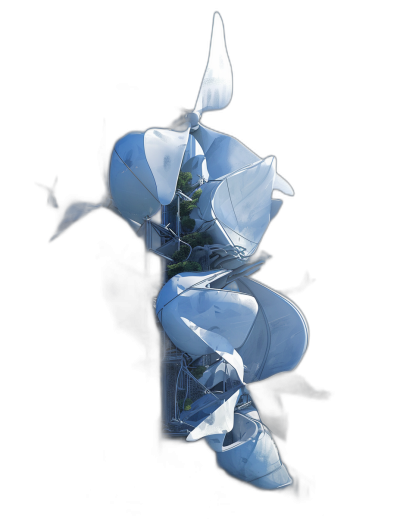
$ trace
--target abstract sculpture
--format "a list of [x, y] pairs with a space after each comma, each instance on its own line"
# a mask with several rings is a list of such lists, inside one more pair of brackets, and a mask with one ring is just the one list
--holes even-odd
[[[275, 157], [260, 158], [234, 138], [206, 128], [200, 122], [203, 113], [226, 108], [232, 97], [232, 71], [226, 47], [222, 19], [217, 12], [214, 16], [209, 58], [194, 110], [185, 116], [181, 131], [152, 128], [143, 133], [130, 133], [116, 143], [111, 158], [109, 182], [113, 205], [126, 220], [142, 226], [148, 248], [167, 259], [169, 279], [162, 288], [157, 299], [156, 312], [164, 332], [163, 362], [164, 370], [164, 430], [172, 435], [185, 435], [188, 441], [195, 441], [204, 437], [217, 454], [218, 464], [232, 475], [262, 488], [273, 489], [289, 485], [291, 480], [268, 429], [262, 422], [245, 385], [297, 367], [307, 347], [308, 333], [305, 319], [292, 302], [270, 289], [248, 278], [262, 263], [247, 263], [256, 250], [270, 222], [278, 213], [283, 201], [271, 198], [274, 189], [293, 196], [292, 187], [277, 173]], [[150, 220], [162, 208], [163, 223], [159, 225]]]

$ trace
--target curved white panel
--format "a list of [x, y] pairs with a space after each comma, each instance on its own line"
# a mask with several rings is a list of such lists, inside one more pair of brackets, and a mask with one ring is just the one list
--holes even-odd
[[275, 176], [273, 188], [282, 192], [286, 194], [287, 195], [292, 196], [294, 195], [294, 191], [290, 184], [281, 176], [277, 173]]
[[[127, 166], [136, 177], [156, 199], [158, 197], [156, 184], [145, 155], [144, 142], [145, 133], [140, 133], [132, 132], [127, 134], [116, 142], [114, 149], [123, 163]], [[119, 187], [123, 188], [122, 182]]]
[[198, 175], [202, 176], [202, 169], [203, 161], [205, 160], [205, 156], [203, 155], [196, 155], [191, 158], [185, 163], [183, 165], [181, 171], [186, 172], [190, 172], [192, 175], [192, 183], [196, 183]]
[[209, 111], [222, 109], [228, 105], [232, 97], [233, 83], [233, 77], [232, 70], [225, 42], [224, 28], [221, 16], [216, 12], [214, 15], [209, 57], [194, 111], [200, 114]]
[[219, 179], [231, 173], [261, 160], [257, 155], [238, 140], [228, 135], [214, 131], [199, 123], [198, 129], [191, 133], [201, 147], [206, 158], [207, 169], [209, 174], [210, 179]]
[[203, 421], [190, 433], [186, 439], [189, 442], [193, 442], [198, 440], [203, 437], [215, 434], [223, 434], [232, 430], [234, 422], [234, 409], [240, 394], [240, 390], [238, 390], [227, 400]]
[[[136, 170], [136, 175], [121, 158], [114, 149], [111, 159], [109, 184], [111, 196], [118, 210], [124, 218], [134, 221], [142, 225], [146, 216], [152, 216], [160, 210], [160, 204], [156, 197], [151, 192], [151, 182], [144, 179], [143, 174]], [[148, 186], [143, 184], [143, 180]]]
[[204, 329], [215, 332], [227, 339], [234, 348], [239, 347], [246, 340], [256, 316], [258, 308], [256, 301], [253, 297], [239, 293], [204, 288], [202, 289], [188, 289], [175, 298], [161, 310], [158, 316], [167, 335], [177, 347], [194, 358], [206, 354], [212, 353], [214, 351], [184, 323], [181, 318], [184, 317]]
[[296, 367], [304, 355], [308, 342], [308, 330], [304, 317], [291, 301], [267, 287], [251, 279], [242, 277], [236, 281], [240, 289], [256, 298], [261, 312], [258, 314], [255, 325], [248, 336], [245, 343], [238, 349], [244, 363], [249, 369], [248, 381], [256, 381], [267, 378], [277, 373], [291, 370]]
[[178, 295], [184, 291], [192, 287], [203, 287], [212, 281], [214, 281], [230, 273], [230, 270], [215, 270], [208, 272], [190, 272], [178, 274], [171, 278], [162, 288], [158, 296], [156, 304], [156, 313], [158, 314], [162, 309], [165, 306]]
[[184, 153], [188, 140], [190, 127], [183, 132], [179, 132], [166, 129], [150, 129], [145, 132], [144, 137], [144, 147], [146, 158], [155, 180], [157, 188], [158, 199], [162, 205], [166, 205], [170, 203], [175, 195], [176, 185]]
[[266, 475], [251, 481], [251, 485], [252, 484], [258, 487], [270, 490], [284, 487], [292, 484], [292, 480], [284, 464], [282, 462], [281, 466], [272, 472], [267, 474]]
[[[211, 179], [220, 179], [235, 171], [240, 170], [251, 164], [262, 161], [262, 159], [234, 137], [209, 129], [200, 124], [198, 129], [191, 133], [200, 145], [206, 157], [208, 173]], [[276, 173], [274, 178], [273, 189], [278, 190], [288, 195], [294, 195], [293, 189], [285, 179]], [[269, 164], [274, 157], [268, 157], [264, 160]]]
[[270, 214], [274, 174], [272, 162], [275, 157], [270, 157], [227, 176], [215, 192], [212, 203], [216, 218], [227, 227], [239, 235], [255, 244], [259, 243], [270, 221]]
[[[253, 483], [262, 488], [273, 489], [289, 485], [292, 481], [280, 459], [277, 448], [270, 434], [266, 428], [248, 416], [239, 413], [235, 413], [234, 418], [234, 425], [231, 436], [232, 444], [222, 447], [222, 451], [217, 453], [217, 460], [220, 466], [234, 476], [245, 481]], [[258, 433], [252, 437], [256, 425], [258, 428]]]
[[271, 220], [278, 214], [281, 207], [283, 203], [283, 201], [279, 199], [272, 199], [271, 206], [270, 216], [270, 220]]
[[196, 325], [188, 319], [182, 316], [182, 321], [215, 352], [234, 368], [241, 382], [244, 383], [243, 380], [244, 371], [243, 360], [227, 339], [219, 334], [202, 328]]

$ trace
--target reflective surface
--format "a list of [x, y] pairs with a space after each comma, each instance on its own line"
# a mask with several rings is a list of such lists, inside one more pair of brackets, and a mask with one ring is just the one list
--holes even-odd
[[195, 107], [195, 112], [202, 114], [203, 112], [222, 109], [228, 105], [232, 97], [233, 75], [226, 47], [223, 23], [219, 13], [214, 13], [213, 25], [209, 56], [206, 68], [200, 89]]

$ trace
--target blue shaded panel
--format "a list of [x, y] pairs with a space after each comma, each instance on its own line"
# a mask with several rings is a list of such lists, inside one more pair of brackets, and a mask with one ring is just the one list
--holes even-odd
[[[268, 352], [269, 346], [269, 332], [262, 312], [260, 309], [250, 332], [244, 344], [240, 347], [237, 350], [241, 357], [246, 368], [244, 375], [244, 380], [247, 384], [259, 380], [258, 375]], [[240, 289], [239, 280], [237, 283]]]

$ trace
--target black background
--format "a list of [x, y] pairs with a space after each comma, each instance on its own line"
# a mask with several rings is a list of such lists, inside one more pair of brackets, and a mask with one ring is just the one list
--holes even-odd
[[[18, 245], [29, 266], [24, 266], [23, 285], [28, 292], [24, 324], [19, 334], [24, 412], [19, 448], [24, 462], [21, 483], [23, 509], [60, 521], [72, 515], [96, 520], [125, 518], [132, 521], [142, 515], [152, 524], [192, 525], [202, 518], [211, 504], [230, 526], [245, 512], [250, 520], [293, 522], [304, 515], [321, 523], [339, 517], [359, 500], [362, 454], [359, 445], [361, 401], [357, 383], [360, 354], [355, 347], [358, 325], [348, 300], [356, 277], [354, 258], [358, 254], [360, 222], [354, 208], [355, 191], [361, 178], [350, 170], [355, 151], [354, 142], [357, 103], [350, 82], [358, 66], [351, 60], [355, 52], [346, 22], [328, 8], [323, 12], [264, 9], [164, 9], [113, 13], [110, 5], [104, 23], [73, 16], [67, 30], [60, 31], [61, 12], [44, 32], [36, 31], [31, 53], [31, 88], [26, 96], [30, 111], [20, 126], [29, 131], [31, 152], [23, 235]], [[147, 258], [150, 277], [143, 277], [145, 259], [142, 244], [122, 221], [104, 210], [92, 214], [50, 245], [49, 241], [65, 208], [74, 200], [98, 201], [104, 192], [98, 160], [104, 117], [107, 125], [106, 150], [123, 134], [155, 127], [168, 128], [183, 108], [194, 107], [208, 57], [214, 11], [221, 12], [233, 75], [233, 97], [227, 109], [203, 115], [202, 124], [237, 138], [261, 157], [277, 156], [277, 171], [294, 187], [294, 197], [280, 195], [285, 204], [265, 234], [260, 248], [274, 256], [254, 278], [277, 290], [299, 285], [306, 270], [317, 281], [302, 293], [292, 297], [307, 318], [311, 343], [297, 371], [315, 388], [333, 393], [328, 403], [283, 396], [290, 422], [287, 443], [276, 439], [282, 459], [295, 479], [295, 488], [280, 493], [260, 492], [227, 477], [215, 467], [215, 455], [203, 444], [160, 443], [158, 427], [159, 401], [157, 340], [149, 306], [160, 266], [154, 257]], [[127, 322], [116, 321], [104, 295], [106, 288], [127, 305]], [[57, 174], [58, 212], [46, 207], [46, 195], [34, 182], [51, 186]]]

